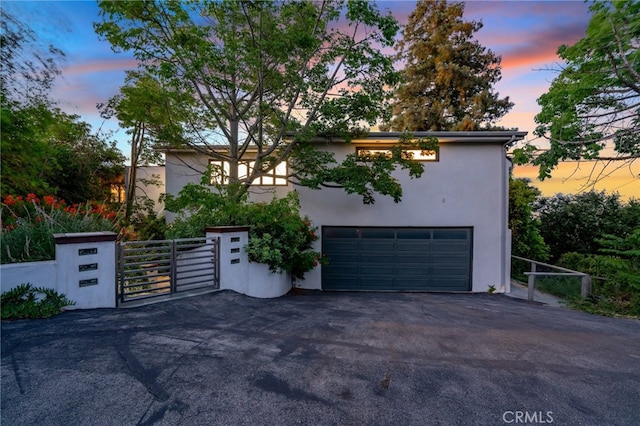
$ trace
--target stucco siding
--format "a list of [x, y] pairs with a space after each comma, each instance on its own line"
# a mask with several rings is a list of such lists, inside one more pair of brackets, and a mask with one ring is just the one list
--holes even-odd
[[[507, 226], [507, 180], [510, 163], [506, 160], [503, 144], [495, 143], [440, 143], [439, 161], [424, 163], [425, 169], [421, 179], [410, 179], [406, 171], [398, 170], [393, 175], [402, 183], [403, 195], [401, 203], [394, 203], [392, 197], [377, 195], [374, 205], [363, 205], [361, 196], [347, 193], [341, 189], [329, 189], [315, 190], [290, 185], [281, 187], [252, 187], [250, 198], [254, 201], [268, 201], [277, 193], [279, 197], [294, 189], [299, 193], [303, 214], [308, 215], [315, 226], [346, 226], [473, 227], [473, 239], [472, 292], [486, 292], [490, 286], [509, 291], [508, 267], [507, 261], [510, 244]], [[166, 160], [166, 191], [171, 194], [177, 194], [186, 183], [200, 181], [201, 174], [207, 167], [208, 157], [185, 152], [178, 159], [168, 154]], [[347, 154], [355, 152], [357, 144], [327, 144], [324, 149], [332, 150], [339, 162]], [[312, 289], [321, 289], [321, 272], [319, 267], [307, 274], [305, 281], [297, 283], [302, 287]], [[321, 251], [321, 241], [317, 241], [316, 249]], [[168, 219], [172, 220], [172, 214], [167, 214]]]
[[[360, 226], [473, 227], [473, 254], [472, 291], [479, 292], [485, 291], [493, 284], [498, 290], [503, 285], [508, 286], [504, 279], [504, 259], [506, 230], [502, 218], [505, 211], [503, 207], [503, 178], [506, 165], [502, 145], [491, 145], [442, 144], [440, 151], [440, 162], [425, 162], [425, 171], [420, 179], [410, 179], [406, 171], [399, 171], [394, 174], [402, 183], [404, 193], [401, 203], [394, 203], [390, 197], [377, 196], [375, 205], [363, 205], [361, 197], [336, 189], [317, 191], [298, 187], [303, 212], [308, 215], [316, 226]], [[321, 276], [318, 270], [308, 274], [302, 287], [315, 289], [321, 288]], [[343, 148], [344, 153], [354, 150], [352, 146]], [[316, 249], [321, 250], [320, 241]]]

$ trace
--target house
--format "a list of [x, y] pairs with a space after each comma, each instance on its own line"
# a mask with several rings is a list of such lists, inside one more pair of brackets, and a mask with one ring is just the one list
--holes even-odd
[[[164, 210], [164, 205], [161, 201], [161, 197], [165, 192], [165, 165], [148, 165], [146, 166], [138, 166], [136, 173], [135, 197], [139, 201], [147, 199], [153, 201], [153, 211], [157, 214], [162, 214]], [[128, 188], [129, 176], [129, 169], [131, 168], [127, 166], [124, 177], [124, 188]]]
[[[281, 195], [292, 190], [298, 191], [302, 210], [320, 230], [322, 236], [315, 247], [329, 258], [329, 265], [321, 266], [306, 274], [305, 280], [295, 284], [306, 289], [345, 290], [484, 292], [493, 287], [498, 291], [510, 292], [510, 251], [511, 235], [508, 226], [508, 181], [511, 164], [506, 155], [507, 146], [524, 138], [527, 132], [511, 131], [479, 131], [475, 132], [418, 132], [415, 137], [436, 137], [439, 142], [438, 153], [424, 157], [425, 169], [421, 179], [410, 179], [406, 171], [396, 171], [395, 175], [402, 183], [404, 198], [397, 204], [390, 197], [378, 196], [374, 205], [364, 205], [360, 196], [337, 189], [314, 190], [289, 184], [285, 180], [264, 179], [261, 185], [252, 188], [252, 200], [270, 200], [275, 193]], [[198, 183], [210, 160], [207, 156], [194, 150], [165, 151], [166, 192], [175, 195], [189, 182]], [[370, 133], [367, 137], [350, 142], [322, 139], [317, 141], [318, 148], [333, 151], [337, 160], [358, 149], [385, 150], [397, 141], [400, 133]]]

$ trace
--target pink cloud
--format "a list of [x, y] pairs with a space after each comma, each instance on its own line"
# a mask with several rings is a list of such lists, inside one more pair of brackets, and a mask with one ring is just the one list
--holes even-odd
[[125, 58], [115, 58], [117, 59], [84, 62], [72, 64], [65, 66], [62, 71], [64, 76], [71, 76], [81, 74], [99, 73], [113, 71], [123, 71], [127, 69], [132, 69], [137, 68], [138, 63], [135, 59]]

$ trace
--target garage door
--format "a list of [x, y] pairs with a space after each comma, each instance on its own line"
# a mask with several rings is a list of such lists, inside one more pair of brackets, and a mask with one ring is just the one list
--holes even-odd
[[471, 291], [471, 274], [472, 228], [402, 228], [380, 227], [322, 227], [322, 252], [329, 258], [329, 264], [322, 267], [322, 287], [326, 290], [383, 290], [406, 291]]

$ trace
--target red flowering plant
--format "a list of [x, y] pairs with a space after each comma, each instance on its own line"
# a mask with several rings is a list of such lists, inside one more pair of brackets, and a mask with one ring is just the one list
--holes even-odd
[[14, 263], [47, 260], [53, 260], [55, 256], [55, 245], [52, 237], [54, 233], [72, 233], [79, 232], [112, 231], [117, 232], [119, 215], [104, 204], [92, 202], [67, 205], [64, 201], [50, 195], [40, 198], [34, 194], [29, 194], [25, 197], [19, 196], [7, 195], [0, 204], [0, 240], [1, 244], [0, 257], [0, 263]]

